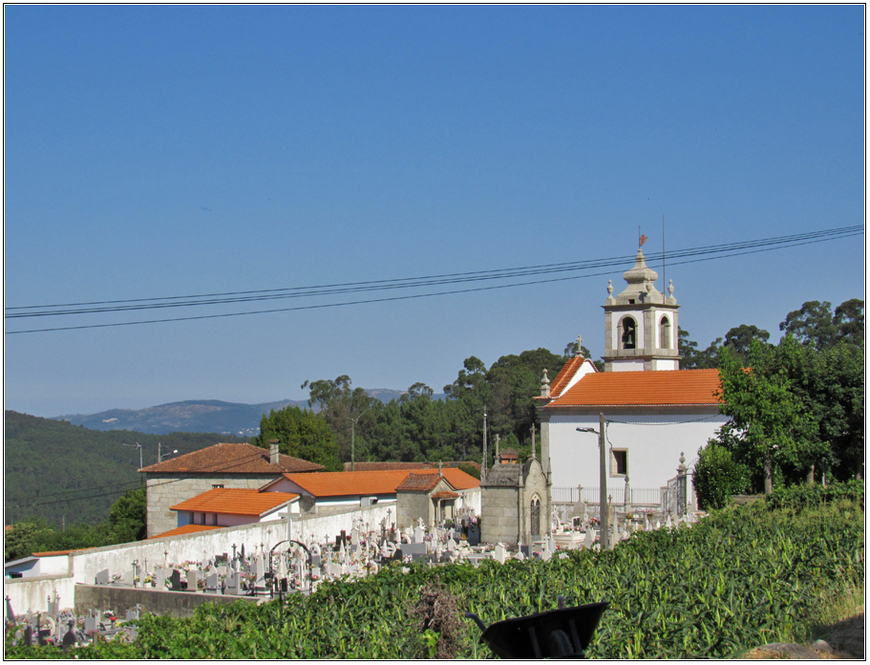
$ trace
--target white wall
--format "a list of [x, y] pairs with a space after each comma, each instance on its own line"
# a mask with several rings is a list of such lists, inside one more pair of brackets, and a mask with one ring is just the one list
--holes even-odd
[[[685, 454], [686, 464], [690, 469], [697, 458], [697, 453], [728, 419], [724, 415], [685, 414], [663, 415], [631, 415], [609, 414], [605, 413], [606, 420], [624, 421], [605, 423], [609, 448], [628, 450], [628, 473], [630, 485], [634, 489], [662, 487], [676, 475], [681, 452]], [[553, 487], [598, 487], [600, 482], [598, 438], [597, 434], [576, 432], [576, 427], [591, 427], [598, 431], [599, 419], [597, 415], [553, 415], [550, 420], [550, 447], [552, 482]], [[623, 477], [611, 478], [610, 473], [610, 455], [608, 450], [608, 483], [624, 484]]]
[[[187, 562], [200, 562], [223, 553], [233, 554], [233, 544], [239, 549], [243, 543], [247, 554], [267, 552], [275, 545], [288, 538], [288, 528], [285, 522], [274, 521], [235, 527], [231, 527], [171, 538], [160, 538], [82, 551], [65, 556], [49, 557], [53, 560], [68, 560], [71, 572], [70, 576], [42, 576], [18, 579], [4, 579], [4, 592], [10, 599], [15, 614], [33, 611], [46, 611], [47, 597], [56, 593], [60, 596], [60, 609], [72, 609], [74, 605], [74, 587], [76, 583], [94, 584], [97, 573], [108, 568], [110, 575], [121, 574], [131, 570], [135, 561], [149, 573], [153, 572], [156, 566], [181, 567]], [[362, 519], [364, 531], [379, 531], [381, 520], [387, 519], [387, 528], [396, 523], [396, 505], [379, 505], [353, 509], [341, 513], [322, 516], [292, 517], [290, 527], [291, 539], [306, 543], [332, 541], [343, 529], [349, 535], [356, 519]]]

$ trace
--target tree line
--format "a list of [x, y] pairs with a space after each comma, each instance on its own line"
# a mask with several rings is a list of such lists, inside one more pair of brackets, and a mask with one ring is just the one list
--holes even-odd
[[[747, 491], [764, 487], [764, 473], [779, 485], [822, 475], [844, 479], [863, 473], [863, 405], [864, 301], [852, 298], [833, 310], [829, 302], [811, 301], [789, 314], [779, 327], [785, 334], [778, 346], [769, 343], [770, 333], [753, 325], [736, 326], [701, 351], [685, 329], [678, 332], [682, 369], [719, 368], [723, 378], [723, 411], [734, 418], [711, 449], [702, 450], [700, 468], [727, 453], [730, 465], [721, 473], [737, 473], [741, 481], [736, 485]], [[293, 406], [263, 416], [260, 435], [251, 442], [266, 448], [269, 440], [279, 440], [281, 452], [323, 464], [329, 470], [340, 470], [345, 462], [376, 461], [481, 461], [485, 413], [488, 445], [486, 464], [494, 463], [496, 436], [502, 446], [517, 449], [522, 460], [532, 453], [533, 428], [540, 426], [533, 398], [540, 394], [542, 373], [545, 368], [551, 381], [578, 349], [575, 341], [560, 356], [544, 348], [503, 356], [488, 367], [475, 355], [466, 359], [454, 382], [443, 387], [446, 399], [435, 399], [433, 389], [423, 383], [414, 383], [402, 397], [383, 404], [345, 376], [303, 383], [309, 390], [309, 410]], [[764, 376], [787, 396], [779, 401], [751, 387]], [[765, 429], [752, 407], [776, 415], [783, 424]], [[766, 445], [769, 454], [758, 453]], [[581, 355], [591, 356], [585, 346]]]
[[777, 345], [769, 344], [767, 331], [742, 326], [730, 345], [727, 338], [712, 354], [720, 371], [722, 411], [732, 419], [700, 452], [693, 479], [703, 508], [717, 508], [725, 504], [731, 495], [763, 492], [770, 495], [774, 487], [864, 477], [864, 302], [853, 298], [832, 311], [830, 302], [811, 301], [789, 314], [779, 327], [785, 334]]

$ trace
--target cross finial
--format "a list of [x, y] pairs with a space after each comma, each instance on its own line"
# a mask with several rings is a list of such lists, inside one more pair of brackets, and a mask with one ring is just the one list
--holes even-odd
[[578, 357], [582, 357], [582, 335], [578, 334], [577, 341], [577, 355]]

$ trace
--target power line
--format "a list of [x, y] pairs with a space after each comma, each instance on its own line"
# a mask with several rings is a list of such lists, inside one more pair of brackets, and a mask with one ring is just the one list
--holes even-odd
[[[182, 307], [194, 307], [293, 298], [301, 298], [353, 293], [363, 293], [526, 277], [615, 267], [634, 260], [632, 256], [504, 269], [435, 275], [426, 277], [370, 281], [316, 286], [142, 299], [104, 301], [38, 306], [8, 307], [6, 319], [123, 312]], [[223, 313], [184, 316], [134, 321], [49, 327], [4, 332], [8, 335], [137, 325], [328, 308], [449, 295], [534, 285], [599, 276], [611, 272], [607, 271], [510, 283], [359, 300]], [[672, 265], [711, 260], [823, 242], [864, 234], [863, 225], [749, 241], [671, 251], [668, 255]], [[660, 253], [652, 253], [647, 257], [651, 262], [661, 258]]]

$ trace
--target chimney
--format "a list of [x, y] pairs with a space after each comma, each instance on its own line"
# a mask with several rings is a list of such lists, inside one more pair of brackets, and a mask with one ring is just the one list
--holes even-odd
[[279, 442], [276, 438], [269, 441], [270, 447], [270, 464], [274, 465], [279, 463]]

